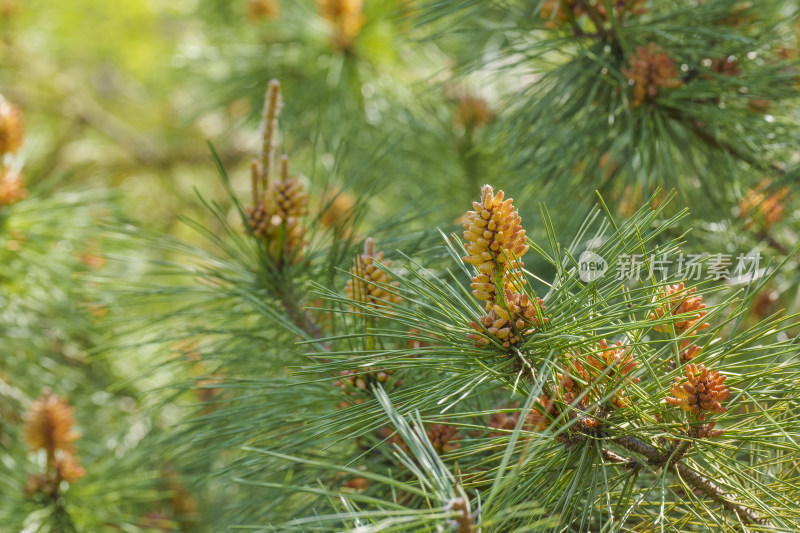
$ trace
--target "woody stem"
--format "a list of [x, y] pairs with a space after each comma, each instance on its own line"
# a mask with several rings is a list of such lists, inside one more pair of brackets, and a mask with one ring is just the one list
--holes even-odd
[[731, 500], [722, 488], [708, 478], [684, 465], [680, 460], [682, 443], [670, 461], [670, 456], [666, 456], [655, 447], [634, 437], [615, 437], [612, 442], [646, 458], [647, 464], [653, 467], [662, 467], [670, 469], [684, 481], [707, 496], [727, 510], [736, 514], [742, 521], [762, 524], [766, 521], [760, 518], [753, 510], [737, 502]]

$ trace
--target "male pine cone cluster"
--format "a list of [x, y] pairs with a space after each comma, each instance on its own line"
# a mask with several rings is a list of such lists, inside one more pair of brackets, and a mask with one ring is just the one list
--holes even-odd
[[[663, 289], [657, 302], [659, 306], [649, 316], [651, 320], [659, 320], [667, 316], [679, 317], [682, 319], [670, 324], [661, 324], [654, 326], [654, 330], [664, 333], [669, 333], [673, 327], [677, 335], [697, 332], [710, 327], [710, 324], [702, 322], [703, 317], [708, 313], [703, 310], [707, 307], [702, 303], [703, 295], [695, 295], [696, 287], [687, 289], [682, 282], [675, 285], [667, 286]], [[690, 344], [690, 339], [683, 339], [680, 345], [680, 361], [683, 365], [695, 358], [701, 350], [696, 344]]]
[[248, 209], [248, 221], [255, 237], [264, 240], [267, 244], [270, 254], [280, 266], [297, 262], [301, 257], [301, 253], [304, 243], [305, 228], [301, 225], [301, 220], [307, 213], [308, 196], [299, 177], [290, 178], [288, 156], [284, 155], [280, 158], [280, 179], [272, 180], [278, 135], [277, 120], [281, 104], [280, 85], [275, 79], [269, 83], [261, 125], [262, 144], [258, 158], [251, 163], [253, 207]]
[[659, 93], [659, 88], [677, 88], [683, 84], [675, 65], [675, 61], [658, 45], [652, 42], [647, 47], [641, 46], [636, 48], [635, 54], [630, 55], [630, 69], [623, 67], [622, 72], [633, 86], [633, 100], [630, 106], [634, 108], [647, 101], [652, 101], [656, 99]]
[[[687, 380], [682, 384], [680, 378], [676, 378], [671, 390], [672, 396], [666, 396], [666, 402], [692, 414], [700, 421], [705, 421], [708, 414], [721, 414], [728, 410], [720, 404], [730, 397], [730, 392], [724, 384], [727, 376], [721, 374], [717, 371], [709, 371], [702, 365], [697, 366], [692, 363], [686, 367]], [[690, 435], [702, 438], [714, 438], [723, 434], [724, 430], [714, 430], [716, 422], [705, 423], [690, 429]]]
[[376, 266], [376, 262], [387, 267], [391, 266], [391, 260], [384, 260], [384, 253], [381, 251], [375, 254], [375, 240], [370, 237], [365, 240], [364, 247], [364, 253], [357, 256], [354, 260], [354, 265], [351, 269], [351, 278], [347, 280], [345, 290], [351, 300], [362, 302], [374, 308], [385, 307], [391, 304], [397, 304], [402, 300], [399, 296], [389, 291], [387, 287], [396, 287], [399, 282], [392, 282], [392, 277]]
[[526, 233], [521, 224], [521, 218], [515, 209], [511, 198], [505, 199], [503, 190], [495, 194], [491, 185], [485, 185], [481, 192], [481, 202], [473, 202], [474, 211], [467, 212], [463, 236], [467, 241], [465, 247], [469, 255], [462, 258], [465, 262], [474, 266], [479, 273], [471, 279], [474, 297], [486, 302], [485, 308], [489, 313], [469, 325], [478, 333], [466, 335], [479, 346], [487, 346], [492, 342], [484, 334], [490, 335], [506, 348], [519, 343], [524, 335], [532, 332], [531, 327], [539, 327], [548, 321], [541, 316], [545, 308], [541, 299], [530, 299], [527, 295], [516, 292], [524, 282], [521, 271], [524, 265], [520, 258], [530, 249], [526, 243]]
[[58, 492], [62, 481], [73, 483], [86, 474], [78, 459], [74, 454], [75, 450], [72, 444], [80, 435], [74, 428], [73, 410], [65, 400], [53, 395], [50, 391], [45, 391], [42, 396], [32, 403], [25, 417], [24, 438], [30, 452], [35, 453], [41, 450], [45, 451], [47, 460], [47, 472], [30, 475], [25, 492], [30, 496], [39, 493], [54, 495]]

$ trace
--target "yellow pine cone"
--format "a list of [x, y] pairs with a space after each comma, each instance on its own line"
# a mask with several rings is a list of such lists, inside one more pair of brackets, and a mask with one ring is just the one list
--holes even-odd
[[320, 215], [320, 222], [324, 227], [329, 228], [333, 227], [338, 224], [345, 221], [352, 216], [356, 203], [356, 199], [349, 193], [338, 190], [334, 186], [327, 189], [323, 198], [323, 210]]
[[[559, 375], [559, 392], [566, 403], [571, 404], [584, 393], [584, 387], [588, 387], [589, 391], [576, 406], [584, 411], [595, 411], [597, 407], [589, 404], [599, 401], [605, 394], [605, 388], [609, 386], [617, 386], [623, 381], [630, 383], [638, 383], [641, 379], [629, 376], [638, 364], [631, 354], [631, 346], [624, 347], [621, 341], [610, 347], [605, 339], [601, 339], [598, 343], [598, 352], [587, 355], [585, 359], [586, 364], [581, 363], [576, 356], [568, 354], [571, 365], [564, 365], [564, 373]], [[612, 401], [615, 407], [624, 408], [630, 406], [630, 402], [622, 388], [615, 393]], [[580, 385], [571, 378], [572, 372], [583, 381], [587, 385]]]
[[394, 287], [398, 286], [398, 282], [392, 282], [392, 277], [376, 266], [376, 261], [387, 267], [391, 266], [391, 260], [385, 260], [383, 251], [376, 253], [374, 239], [367, 238], [364, 245], [364, 253], [355, 258], [354, 265], [351, 269], [351, 277], [346, 284], [345, 291], [350, 299], [365, 303], [376, 308], [398, 303], [402, 301], [400, 297], [386, 290], [386, 285]]
[[[498, 290], [504, 290], [507, 284], [512, 289], [522, 283], [521, 275], [517, 272], [523, 265], [520, 259], [529, 249], [526, 243], [525, 231], [520, 224], [521, 218], [513, 207], [511, 198], [504, 200], [504, 192], [500, 191], [495, 195], [492, 186], [486, 185], [482, 188], [481, 203], [473, 202], [474, 211], [467, 212], [467, 220], [463, 225], [465, 231], [462, 236], [468, 241], [465, 247], [470, 255], [462, 258], [466, 262], [476, 267], [479, 273], [472, 280], [473, 293], [478, 299], [487, 301], [486, 309], [489, 310], [496, 301]], [[502, 279], [502, 287], [497, 287], [497, 279]]]
[[265, 193], [265, 204], [267, 213], [273, 216], [277, 216], [281, 221], [285, 221], [291, 218], [300, 218], [307, 214], [308, 195], [299, 176], [293, 178], [270, 182]]
[[25, 416], [24, 439], [30, 451], [46, 450], [51, 456], [57, 450], [72, 452], [74, 448], [71, 444], [80, 437], [79, 433], [73, 429], [75, 422], [72, 409], [65, 400], [51, 394], [51, 392], [46, 390], [41, 397], [33, 402]]
[[319, 9], [320, 16], [331, 23], [334, 29], [334, 34], [332, 40], [336, 47], [342, 50], [348, 49], [358, 35], [365, 22], [365, 18], [363, 14], [363, 0], [315, 0]]
[[296, 261], [300, 256], [299, 252], [305, 244], [303, 240], [305, 229], [300, 222], [300, 218], [307, 213], [308, 196], [299, 177], [274, 181], [269, 183], [263, 199], [253, 208], [248, 210], [248, 219], [255, 236], [269, 241], [270, 253], [275, 257], [282, 257], [283, 253], [287, 254], [289, 258]]
[[23, 181], [21, 175], [17, 172], [7, 169], [0, 169], [0, 207], [7, 205], [11, 205], [26, 197], [28, 193], [27, 189], [23, 185]]
[[14, 153], [20, 149], [24, 141], [24, 137], [21, 112], [17, 107], [11, 104], [0, 94], [0, 156], [9, 153]]
[[709, 372], [703, 365], [697, 366], [691, 362], [687, 367], [687, 379], [686, 383], [680, 383], [681, 379], [676, 377], [676, 381], [671, 390], [673, 396], [666, 397], [667, 403], [697, 415], [700, 420], [704, 420], [707, 413], [721, 414], [728, 410], [720, 405], [725, 400], [731, 395], [724, 383], [728, 376], [721, 375], [716, 371]]
[[658, 45], [652, 42], [647, 47], [641, 46], [636, 48], [636, 52], [630, 56], [631, 69], [623, 68], [622, 72], [633, 86], [633, 99], [631, 107], [637, 107], [646, 101], [656, 100], [660, 88], [676, 88], [683, 84], [675, 65], [675, 61]]
[[678, 284], [665, 287], [658, 302], [660, 305], [649, 316], [651, 320], [657, 320], [662, 318], [667, 314], [674, 316], [681, 316], [682, 320], [673, 323], [653, 326], [655, 330], [664, 333], [671, 332], [670, 325], [675, 328], [675, 332], [679, 335], [689, 331], [699, 331], [711, 327], [707, 322], [697, 325], [708, 312], [702, 310], [706, 307], [702, 302], [702, 295], [694, 295], [696, 287], [687, 290], [682, 282]]
[[480, 334], [468, 334], [467, 338], [476, 342], [477, 348], [490, 344], [490, 340], [485, 336], [484, 332], [495, 337], [502, 346], [506, 348], [518, 344], [523, 335], [531, 334], [534, 330], [528, 326], [538, 327], [549, 321], [546, 317], [540, 320], [539, 316], [546, 308], [542, 299], [538, 298], [534, 300], [529, 299], [526, 294], [514, 293], [507, 289], [505, 293], [505, 309], [498, 304], [493, 305], [488, 314], [480, 318], [479, 322], [470, 322], [470, 326]]

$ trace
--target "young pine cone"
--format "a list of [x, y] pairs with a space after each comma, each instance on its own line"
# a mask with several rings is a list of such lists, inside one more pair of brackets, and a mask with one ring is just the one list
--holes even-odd
[[350, 299], [363, 302], [373, 307], [383, 307], [393, 303], [399, 303], [402, 299], [395, 294], [389, 292], [385, 287], [390, 286], [394, 287], [398, 286], [398, 282], [391, 282], [392, 277], [376, 266], [375, 261], [387, 267], [391, 266], [391, 260], [384, 260], [384, 255], [382, 251], [376, 254], [374, 239], [367, 237], [364, 247], [364, 253], [355, 258], [354, 265], [351, 269], [351, 277], [346, 284], [345, 291]]
[[695, 327], [708, 312], [702, 310], [706, 307], [702, 302], [703, 297], [699, 295], [695, 296], [696, 286], [689, 289], [684, 288], [684, 283], [679, 284], [665, 287], [658, 302], [661, 304], [649, 315], [651, 320], [659, 320], [669, 313], [673, 316], [681, 316], [682, 320], [668, 324], [654, 326], [654, 330], [665, 333], [670, 331], [670, 325], [674, 326], [676, 334], [680, 335], [688, 331], [699, 331], [711, 327], [707, 322]]
[[15, 153], [21, 148], [24, 139], [21, 112], [17, 107], [11, 104], [0, 94], [0, 156], [9, 153]]
[[647, 47], [641, 46], [636, 48], [636, 53], [630, 56], [631, 69], [623, 68], [621, 73], [629, 79], [629, 83], [633, 85], [633, 99], [631, 107], [637, 107], [646, 101], [656, 100], [660, 88], [675, 88], [681, 86], [682, 82], [675, 66], [675, 61], [655, 43], [651, 42]]
[[[486, 311], [490, 310], [496, 302], [497, 290], [504, 290], [507, 286], [513, 289], [522, 282], [517, 271], [524, 265], [519, 259], [530, 249], [526, 244], [525, 230], [520, 225], [521, 219], [513, 207], [511, 198], [504, 200], [504, 192], [500, 191], [495, 195], [492, 187], [486, 184], [482, 190], [482, 201], [473, 203], [475, 211], [467, 212], [467, 220], [463, 225], [466, 230], [463, 235], [468, 242], [465, 247], [471, 255], [461, 258], [466, 262], [476, 267], [479, 274], [472, 278], [473, 293], [478, 299], [486, 301]], [[502, 287], [497, 286], [498, 279], [502, 281]]]
[[267, 187], [265, 194], [266, 211], [277, 217], [282, 221], [286, 221], [295, 218], [301, 218], [307, 214], [308, 194], [304, 189], [302, 182], [298, 176], [293, 178], [270, 182]]
[[727, 377], [716, 371], [709, 372], [704, 366], [691, 363], [687, 366], [687, 383], [680, 384], [680, 378], [676, 378], [676, 382], [671, 389], [672, 395], [666, 398], [667, 403], [697, 415], [700, 420], [705, 420], [706, 413], [722, 414], [728, 410], [720, 405], [725, 400], [731, 395], [724, 383]]

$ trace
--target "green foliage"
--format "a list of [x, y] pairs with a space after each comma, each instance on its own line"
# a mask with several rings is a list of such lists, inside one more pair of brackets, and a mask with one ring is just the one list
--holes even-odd
[[[503, 1], [401, 0], [260, 2], [253, 0], [115, 4], [82, 0], [68, 4], [0, 0], [1, 93], [23, 108], [28, 141], [21, 153], [0, 159], [0, 169], [22, 167], [31, 195], [0, 210], [0, 531], [359, 531], [615, 531], [793, 531], [800, 529], [796, 406], [800, 287], [797, 265], [798, 30], [796, 2], [577, 0]], [[474, 295], [475, 274], [456, 228], [486, 182], [514, 197], [528, 239], [521, 285], [503, 283], [501, 255], [493, 256], [494, 307]], [[36, 448], [26, 433], [44, 386], [70, 403], [80, 435], [72, 450]], [[761, 260], [749, 276], [689, 276], [678, 268], [658, 269], [659, 258], [695, 257], [706, 271], [719, 267], [720, 255]], [[265, 141], [291, 157], [291, 167], [249, 193], [251, 161]], [[281, 136], [255, 132], [269, 78], [282, 82]], [[724, 408], [680, 409], [701, 402], [693, 363], [724, 375], [730, 396], [714, 391]], [[309, 194], [308, 212], [289, 206], [284, 179], [299, 173], [298, 183]], [[74, 452], [86, 475], [67, 481], [56, 460]], [[586, 278], [586, 257], [603, 259], [605, 275]], [[638, 277], [621, 275], [635, 258], [642, 260]], [[532, 315], [512, 310], [521, 301], [531, 302]], [[671, 311], [678, 300], [689, 308], [684, 314]], [[61, 475], [55, 489], [40, 480]]]

